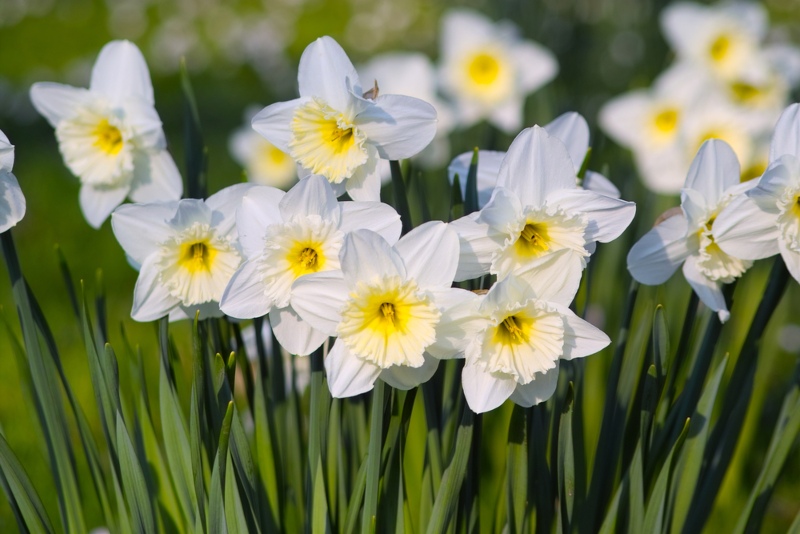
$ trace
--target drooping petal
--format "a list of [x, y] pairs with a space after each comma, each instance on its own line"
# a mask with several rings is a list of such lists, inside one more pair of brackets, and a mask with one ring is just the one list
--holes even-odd
[[324, 362], [330, 391], [333, 398], [344, 398], [354, 396], [369, 391], [373, 388], [375, 380], [379, 377], [381, 371], [380, 367], [351, 353], [341, 340], [337, 340], [328, 354]]
[[305, 98], [300, 98], [289, 101], [276, 103], [266, 107], [254, 116], [251, 123], [254, 130], [283, 152], [289, 153], [289, 143], [292, 137], [292, 132], [291, 128], [294, 115], [296, 109], [306, 103], [309, 100]]
[[436, 341], [425, 349], [428, 353], [440, 359], [445, 359], [462, 357], [467, 346], [478, 334], [482, 330], [486, 328], [487, 320], [478, 314], [481, 297], [475, 293], [466, 290], [454, 288], [432, 290], [436, 305], [441, 311], [441, 317], [436, 326]]
[[780, 233], [777, 214], [768, 213], [763, 211], [754, 200], [743, 195], [733, 199], [720, 213], [713, 223], [712, 232], [715, 241], [724, 252], [736, 258], [751, 260], [760, 259], [775, 255], [779, 252], [778, 244]]
[[165, 149], [153, 152], [137, 152], [134, 158], [134, 174], [129, 195], [132, 201], [141, 203], [150, 202], [161, 202], [180, 199], [183, 192], [183, 184], [181, 176], [171, 155]]
[[627, 257], [627, 265], [632, 277], [641, 283], [649, 285], [657, 285], [666, 281], [677, 269], [689, 254], [687, 239], [688, 224], [686, 219], [681, 213], [668, 218], [656, 226], [642, 237], [630, 250]]
[[480, 277], [489, 273], [493, 255], [502, 245], [505, 239], [505, 235], [494, 231], [488, 224], [476, 222], [479, 211], [449, 223], [451, 228], [455, 230], [459, 237], [459, 243], [460, 249], [458, 266], [455, 277], [455, 281], [462, 281]]
[[740, 166], [736, 155], [728, 144], [720, 139], [709, 139], [704, 142], [691, 164], [686, 179], [685, 187], [697, 191], [702, 194], [708, 205], [716, 205], [722, 198], [724, 190], [740, 182]]
[[156, 254], [147, 257], [143, 263], [134, 289], [133, 302], [131, 317], [135, 320], [141, 322], [147, 322], [156, 320], [169, 314], [171, 310], [178, 306], [180, 301], [169, 293], [165, 285], [161, 283], [159, 270], [156, 264], [159, 259]]
[[558, 139], [549, 135], [542, 127], [535, 126], [522, 131], [512, 143], [499, 172], [497, 187], [505, 187], [515, 192], [523, 206], [541, 206], [550, 193], [562, 189], [576, 189], [575, 167], [564, 144]]
[[349, 287], [354, 287], [358, 281], [368, 282], [377, 278], [388, 276], [399, 276], [404, 279], [406, 278], [406, 269], [400, 256], [379, 234], [366, 230], [357, 230], [346, 235], [340, 254], [340, 260], [345, 281]]
[[515, 403], [523, 407], [530, 407], [541, 403], [549, 399], [554, 393], [558, 382], [559, 362], [557, 359], [555, 367], [542, 373], [536, 373], [535, 378], [530, 382], [526, 384], [517, 384], [515, 389], [510, 398]]
[[126, 40], [118, 40], [106, 44], [101, 51], [93, 67], [90, 85], [90, 90], [105, 96], [115, 103], [131, 98], [141, 99], [151, 105], [154, 105], [153, 88], [146, 62], [141, 52], [136, 45]]
[[379, 378], [394, 388], [402, 390], [410, 390], [430, 380], [437, 370], [439, 363], [438, 359], [426, 353], [424, 356], [424, 362], [421, 366], [416, 368], [404, 365], [394, 365], [381, 371]]
[[572, 302], [579, 288], [583, 269], [581, 258], [569, 249], [564, 249], [531, 260], [524, 270], [516, 274], [517, 278], [526, 282], [530, 287], [538, 299], [568, 305]]
[[392, 160], [406, 159], [417, 154], [428, 145], [436, 134], [436, 112], [433, 106], [422, 100], [408, 96], [396, 95], [381, 95], [375, 100], [374, 104], [365, 108], [355, 119], [355, 125], [365, 133], [370, 143], [376, 147], [381, 158]]
[[225, 188], [212, 195], [206, 199], [205, 203], [213, 212], [212, 224], [215, 228], [217, 235], [232, 235], [235, 239], [236, 221], [236, 213], [242, 202], [243, 197], [252, 189], [260, 186], [250, 183], [240, 183]]
[[341, 214], [339, 229], [345, 233], [360, 229], [366, 229], [371, 230], [379, 234], [391, 244], [396, 243], [400, 236], [402, 226], [399, 214], [389, 205], [379, 202], [363, 202], [345, 201], [339, 203]]
[[585, 213], [588, 219], [585, 234], [586, 241], [609, 242], [619, 237], [630, 224], [636, 212], [636, 207], [635, 203], [607, 196], [585, 189], [575, 189], [573, 190], [562, 190], [555, 192], [548, 197], [548, 203], [560, 207], [569, 213]]
[[336, 197], [327, 179], [318, 175], [312, 175], [298, 182], [281, 200], [279, 206], [281, 216], [284, 221], [289, 221], [294, 217], [300, 217], [304, 218], [310, 215], [317, 215], [327, 221], [334, 221], [338, 226], [340, 213]]
[[394, 246], [405, 264], [406, 274], [410, 279], [415, 279], [421, 290], [436, 287], [450, 287], [457, 270], [459, 250], [459, 242], [457, 234], [446, 224], [439, 221], [430, 221], [419, 226], [400, 239]]
[[129, 262], [135, 269], [140, 269], [146, 258], [158, 249], [161, 243], [173, 236], [173, 230], [167, 222], [175, 215], [178, 205], [176, 201], [145, 204], [127, 204], [119, 207], [113, 212], [111, 221], [112, 229], [117, 240], [125, 252]]
[[265, 231], [268, 226], [283, 222], [278, 206], [285, 193], [279, 189], [269, 186], [258, 186], [248, 190], [246, 195], [241, 199], [241, 203], [236, 213], [236, 223], [239, 240], [246, 257], [251, 258], [263, 252]]
[[299, 316], [314, 328], [330, 336], [335, 335], [337, 327], [341, 319], [341, 309], [348, 297], [349, 292], [342, 275], [341, 271], [328, 271], [306, 275], [299, 278], [292, 284], [291, 306]]
[[610, 344], [610, 339], [606, 334], [596, 327], [576, 315], [567, 306], [557, 305], [557, 309], [561, 314], [564, 320], [564, 350], [562, 358], [566, 360], [592, 355], [602, 350]]
[[245, 261], [234, 274], [226, 287], [219, 304], [220, 309], [228, 316], [240, 319], [249, 319], [263, 316], [270, 312], [272, 303], [265, 293], [263, 279], [259, 272], [259, 264], [255, 261]]
[[26, 201], [16, 178], [11, 172], [4, 170], [0, 170], [0, 233], [4, 232], [15, 225], [24, 217], [26, 210]]
[[298, 84], [301, 97], [318, 97], [334, 109], [340, 112], [345, 112], [351, 105], [351, 91], [361, 94], [359, 78], [355, 68], [343, 49], [335, 40], [328, 36], [324, 36], [317, 39], [306, 47], [300, 59], [298, 70]]
[[277, 339], [285, 350], [291, 354], [302, 356], [308, 355], [321, 346], [328, 337], [325, 333], [315, 329], [295, 312], [292, 307], [288, 307], [272, 309], [269, 314], [270, 324]]
[[516, 388], [517, 382], [512, 376], [499, 373], [490, 373], [481, 368], [475, 359], [468, 358], [462, 372], [462, 385], [467, 402], [471, 410], [476, 413], [483, 413], [497, 408], [511, 396]]
[[582, 184], [582, 188], [589, 190], [614, 198], [620, 198], [621, 194], [618, 188], [607, 178], [601, 174], [593, 171], [587, 170], [583, 179]]
[[696, 264], [697, 260], [697, 256], [690, 256], [686, 260], [683, 266], [683, 273], [686, 279], [700, 299], [709, 309], [718, 313], [719, 319], [722, 323], [726, 322], [730, 317], [721, 288], [721, 283], [709, 279], [701, 273]]
[[589, 128], [585, 119], [578, 112], [566, 112], [543, 127], [551, 135], [561, 140], [566, 147], [577, 174], [586, 156], [589, 146]]
[[783, 155], [788, 154], [800, 158], [800, 104], [794, 103], [787, 107], [782, 113], [775, 127], [770, 148], [770, 162], [775, 161]]
[[34, 107], [54, 128], [63, 120], [72, 116], [81, 108], [91, 103], [92, 95], [88, 90], [50, 82], [37, 82], [31, 87], [30, 96]]
[[94, 187], [88, 184], [82, 184], [79, 195], [79, 201], [82, 212], [88, 223], [95, 229], [99, 228], [115, 208], [123, 202], [129, 191], [129, 185], [114, 188], [98, 187]]

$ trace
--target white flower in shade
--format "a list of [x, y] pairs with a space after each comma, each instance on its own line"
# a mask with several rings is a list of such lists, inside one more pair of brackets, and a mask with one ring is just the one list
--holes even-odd
[[718, 244], [726, 253], [750, 260], [765, 258], [780, 253], [790, 273], [796, 280], [800, 281], [800, 105], [792, 104], [782, 114], [775, 128], [770, 150], [770, 165], [755, 187], [733, 200], [727, 208], [722, 211], [715, 222], [715, 230]]
[[685, 2], [680, 2], [669, 6], [662, 11], [660, 20], [664, 36], [680, 60], [690, 61], [712, 72], [721, 78], [732, 79], [743, 73], [759, 50], [759, 45], [765, 36], [768, 29], [767, 10], [759, 3], [739, 2], [721, 3], [711, 6]]
[[483, 209], [455, 221], [451, 225], [460, 236], [460, 257], [456, 280], [465, 280], [491, 273], [501, 279], [511, 274], [521, 276], [530, 272], [531, 260], [564, 249], [570, 249], [573, 260], [583, 267], [594, 242], [609, 242], [619, 236], [630, 223], [635, 213], [635, 204], [581, 188], [577, 185], [576, 168], [565, 144], [538, 125], [522, 131], [513, 142], [500, 168], [496, 187], [490, 200]]
[[462, 384], [468, 404], [474, 412], [481, 413], [495, 409], [508, 399], [526, 408], [546, 400], [555, 392], [560, 359], [569, 360], [594, 354], [607, 346], [611, 342], [603, 332], [577, 316], [568, 307], [577, 290], [581, 270], [568, 257], [568, 250], [536, 259], [536, 268], [540, 275], [526, 280], [511, 276], [497, 283], [476, 303], [470, 303], [465, 313], [464, 328], [470, 339], [465, 351], [466, 361], [462, 374]]
[[446, 162], [450, 155], [449, 133], [455, 126], [453, 113], [449, 105], [440, 99], [436, 93], [437, 75], [436, 70], [430, 59], [423, 53], [388, 53], [373, 57], [370, 61], [358, 68], [360, 78], [367, 88], [377, 86], [379, 95], [384, 93], [410, 96], [428, 102], [435, 108], [437, 116], [437, 128], [436, 135], [431, 143], [414, 158], [424, 168], [439, 168]]
[[4, 133], [0, 130], [0, 233], [7, 231], [14, 226], [24, 217], [26, 210], [26, 202], [16, 177], [11, 173], [14, 161], [14, 146], [10, 144], [8, 139]]
[[517, 37], [518, 29], [509, 21], [495, 23], [477, 12], [464, 9], [453, 9], [443, 16], [440, 46], [440, 85], [444, 93], [455, 103], [460, 126], [469, 126], [485, 118], [503, 131], [511, 133], [518, 130], [522, 123], [523, 111], [525, 97], [555, 77], [559, 66], [553, 54], [539, 44]]
[[366, 98], [361, 95], [372, 87], [362, 88], [358, 75], [348, 57], [336, 41], [327, 36], [318, 39], [307, 47], [300, 60], [298, 77], [300, 98], [268, 106], [253, 118], [253, 128], [273, 144], [290, 155], [309, 173], [323, 175], [333, 186], [338, 196], [346, 191], [354, 200], [379, 201], [380, 186], [379, 159], [399, 160], [414, 156], [429, 144], [436, 132], [436, 113], [432, 105], [415, 98], [397, 95], [381, 94], [374, 98]]
[[[576, 178], [589, 148], [589, 128], [584, 118], [576, 112], [567, 112], [558, 117], [544, 127], [548, 134], [559, 139], [565, 144], [575, 168]], [[477, 180], [478, 203], [481, 208], [488, 202], [496, 185], [501, 165], [507, 153], [500, 151], [480, 150], [478, 157]], [[584, 188], [615, 198], [620, 198], [620, 192], [608, 179], [598, 173], [587, 170], [580, 185]], [[448, 167], [448, 176], [451, 185], [458, 174], [463, 197], [466, 195], [467, 178], [474, 152], [466, 152], [453, 159]]]
[[401, 225], [399, 216], [392, 207], [378, 202], [338, 201], [329, 183], [321, 176], [313, 175], [298, 183], [286, 194], [271, 187], [255, 187], [243, 199], [236, 218], [239, 237], [245, 260], [227, 286], [220, 305], [223, 312], [230, 316], [243, 319], [257, 317], [268, 314], [273, 331], [281, 345], [292, 354], [307, 355], [319, 347], [328, 338], [328, 333], [315, 328], [300, 317], [291, 305], [292, 283], [306, 275], [341, 270], [339, 254], [346, 233], [358, 229], [369, 229], [379, 233], [391, 243], [396, 242], [400, 235]]
[[752, 262], [731, 255], [722, 250], [718, 243], [719, 229], [718, 218], [722, 210], [740, 193], [753, 185], [740, 183], [739, 164], [731, 148], [723, 141], [712, 139], [704, 143], [691, 165], [681, 197], [681, 211], [669, 215], [646, 234], [632, 247], [627, 258], [628, 269], [635, 280], [647, 285], [657, 285], [666, 281], [683, 263], [683, 274], [702, 302], [717, 313], [721, 322], [727, 321], [730, 316], [721, 289], [722, 284], [730, 283], [740, 276], [751, 266]]
[[367, 230], [357, 230], [346, 235], [340, 256], [342, 270], [311, 274], [298, 279], [293, 286], [291, 304], [300, 316], [315, 328], [338, 338], [325, 360], [329, 388], [333, 397], [348, 397], [371, 390], [376, 379], [380, 378], [395, 388], [410, 389], [430, 379], [438, 366], [438, 359], [458, 357], [468, 339], [463, 327], [464, 311], [477, 296], [469, 291], [451, 288], [458, 260], [458, 237], [443, 222], [430, 222], [417, 227], [392, 246], [377, 233]]
[[194, 317], [197, 310], [201, 318], [221, 315], [218, 304], [229, 281], [241, 263], [242, 257], [237, 240], [235, 213], [243, 196], [253, 185], [239, 184], [224, 189], [205, 200], [191, 199], [160, 203], [123, 205], [112, 213], [112, 228], [131, 265], [140, 272], [134, 291], [132, 317], [136, 321], [152, 321], [169, 314], [170, 321]]
[[248, 181], [262, 185], [272, 186], [281, 189], [288, 189], [297, 180], [297, 165], [292, 157], [268, 141], [252, 129], [250, 122], [254, 113], [246, 113], [247, 125], [234, 132], [229, 139], [229, 150], [234, 159], [245, 169]]
[[167, 150], [161, 122], [154, 106], [153, 89], [146, 63], [139, 49], [129, 41], [113, 41], [103, 48], [93, 68], [89, 90], [50, 82], [34, 83], [30, 94], [34, 106], [56, 130], [56, 135], [65, 164], [81, 180], [80, 205], [84, 215], [91, 226], [98, 228], [113, 210], [128, 197], [135, 202], [153, 202], [179, 199], [182, 193], [182, 180], [174, 162]]

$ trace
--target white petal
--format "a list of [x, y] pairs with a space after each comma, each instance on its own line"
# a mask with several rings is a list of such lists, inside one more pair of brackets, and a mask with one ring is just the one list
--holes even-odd
[[14, 151], [14, 147], [9, 141], [6, 135], [0, 130], [0, 171], [12, 172], [15, 154]]
[[214, 301], [192, 306], [184, 306], [179, 304], [169, 312], [169, 322], [172, 322], [187, 319], [193, 321], [197, 315], [198, 320], [204, 320], [210, 318], [218, 318], [224, 315], [219, 308], [218, 303]]
[[520, 41], [514, 45], [512, 52], [517, 68], [519, 86], [523, 94], [529, 94], [554, 78], [558, 72], [559, 67], [555, 57], [547, 48], [530, 41]]
[[405, 265], [407, 277], [415, 280], [421, 289], [426, 289], [436, 287], [451, 287], [458, 264], [459, 242], [457, 234], [446, 224], [440, 221], [430, 221], [419, 226], [404, 236], [394, 245], [394, 249], [398, 252]]
[[489, 114], [488, 121], [502, 131], [511, 136], [521, 128], [524, 109], [524, 98], [520, 95], [518, 96], [511, 96], [498, 105], [493, 108]]
[[767, 213], [760, 209], [755, 201], [745, 196], [740, 196], [735, 198], [722, 210], [713, 223], [712, 230], [715, 241], [724, 252], [737, 258], [751, 260], [760, 259], [775, 255], [779, 252], [778, 245], [780, 234], [777, 214]]
[[314, 328], [332, 336], [336, 334], [336, 329], [341, 319], [340, 311], [347, 298], [349, 292], [340, 271], [330, 271], [306, 275], [299, 278], [292, 285], [291, 305], [296, 313]]
[[775, 127], [770, 148], [770, 161], [776, 161], [781, 155], [788, 154], [800, 158], [800, 104], [794, 103], [785, 109], [782, 113]]
[[740, 179], [740, 167], [736, 155], [731, 148], [725, 141], [718, 139], [709, 139], [702, 144], [688, 171], [685, 187], [697, 191], [702, 194], [708, 205], [712, 206], [718, 204], [727, 188], [739, 183]]
[[476, 222], [478, 212], [468, 216], [466, 216], [449, 223], [451, 228], [458, 234], [460, 249], [458, 267], [455, 277], [455, 281], [463, 281], [479, 277], [488, 274], [494, 252], [500, 248], [506, 236], [495, 231], [487, 224]]
[[[480, 150], [478, 156], [477, 180], [478, 202], [480, 208], [484, 207], [488, 202], [496, 185], [500, 167], [505, 156], [505, 152], [496, 151]], [[448, 178], [452, 185], [456, 174], [459, 176], [462, 198], [466, 198], [467, 177], [473, 155], [472, 151], [461, 154], [452, 160], [448, 168]]]
[[340, 213], [336, 197], [329, 183], [324, 177], [317, 175], [311, 175], [297, 183], [283, 198], [280, 202], [279, 207], [282, 219], [288, 221], [295, 217], [305, 218], [309, 215], [319, 215], [323, 220], [339, 222]]
[[726, 322], [730, 315], [727, 309], [724, 297], [721, 290], [721, 283], [710, 280], [700, 272], [696, 265], [697, 256], [690, 256], [683, 265], [683, 273], [686, 279], [700, 299], [708, 308], [718, 313], [719, 318], [722, 323]]
[[93, 67], [90, 85], [90, 90], [104, 95], [113, 102], [117, 103], [129, 98], [138, 98], [152, 105], [154, 104], [153, 89], [148, 69], [144, 58], [140, 50], [132, 42], [124, 41], [111, 41], [103, 47]]
[[681, 208], [688, 222], [688, 226], [693, 230], [699, 229], [700, 227], [705, 225], [707, 221], [712, 214], [711, 208], [713, 208], [714, 204], [707, 203], [702, 193], [693, 189], [685, 188], [681, 190]]
[[381, 373], [381, 368], [352, 354], [341, 340], [337, 340], [325, 359], [325, 367], [330, 391], [333, 398], [342, 398], [354, 396], [372, 390], [375, 381]]
[[589, 146], [589, 128], [587, 122], [579, 113], [573, 112], [568, 112], [561, 115], [548, 124], [544, 126], [545, 130], [551, 135], [561, 140], [566, 147], [577, 174], [586, 156]]
[[72, 116], [80, 109], [92, 101], [92, 95], [88, 90], [50, 82], [37, 82], [31, 87], [30, 96], [34, 107], [54, 128], [63, 120]]
[[630, 224], [636, 212], [636, 203], [606, 196], [586, 189], [559, 190], [548, 197], [548, 204], [556, 205], [571, 213], [585, 213], [589, 219], [585, 232], [586, 241], [609, 242], [619, 237]]
[[294, 114], [296, 108], [305, 103], [307, 99], [300, 98], [286, 102], [279, 102], [266, 107], [253, 117], [252, 122], [253, 129], [275, 146], [284, 152], [289, 153], [289, 149], [288, 145], [292, 136], [291, 127]]
[[79, 198], [81, 209], [88, 223], [95, 229], [99, 228], [115, 208], [121, 204], [125, 199], [129, 191], [129, 186], [125, 186], [114, 188], [96, 188], [87, 184], [83, 184], [80, 189]]
[[245, 254], [249, 259], [258, 255], [264, 250], [264, 238], [266, 227], [283, 222], [278, 206], [285, 193], [277, 188], [266, 186], [258, 186], [248, 190], [246, 195], [242, 199], [239, 208], [236, 212], [236, 223], [239, 241]]
[[5, 170], [0, 170], [0, 233], [4, 232], [15, 225], [24, 217], [26, 210], [26, 201], [16, 178], [12, 173]]
[[370, 143], [376, 147], [381, 158], [392, 160], [405, 159], [417, 154], [431, 142], [436, 132], [436, 111], [429, 103], [416, 98], [399, 95], [381, 95], [375, 100], [374, 105], [369, 106], [356, 117], [355, 125], [365, 133]]
[[657, 285], [666, 281], [686, 258], [689, 253], [686, 237], [688, 226], [687, 219], [680, 214], [669, 218], [659, 224], [643, 236], [630, 250], [627, 257], [627, 267], [634, 279], [646, 285]]
[[367, 281], [386, 276], [399, 276], [404, 279], [406, 278], [406, 271], [402, 260], [397, 252], [393, 250], [386, 240], [376, 233], [368, 230], [357, 230], [346, 235], [340, 254], [340, 260], [345, 281], [349, 287], [354, 287], [358, 281]]
[[497, 408], [510, 397], [516, 388], [517, 383], [511, 375], [492, 374], [483, 370], [469, 358], [462, 372], [462, 385], [467, 402], [471, 410], [476, 413], [483, 413]]
[[236, 213], [242, 202], [243, 197], [252, 189], [260, 186], [250, 183], [240, 183], [225, 188], [212, 195], [206, 199], [205, 203], [213, 212], [212, 224], [215, 228], [218, 235], [222, 236], [230, 234], [235, 234], [236, 222]]
[[557, 308], [564, 318], [564, 351], [562, 359], [569, 360], [594, 354], [602, 350], [610, 344], [610, 339], [606, 334], [596, 327], [576, 315], [565, 306], [558, 305]]
[[259, 273], [258, 263], [254, 261], [245, 261], [234, 274], [225, 289], [219, 305], [220, 309], [228, 316], [240, 319], [249, 319], [263, 316], [269, 313], [272, 304], [265, 294], [263, 281]]
[[498, 186], [507, 187], [518, 195], [523, 206], [541, 206], [550, 193], [562, 189], [576, 189], [576, 179], [574, 167], [564, 144], [558, 139], [549, 135], [543, 128], [535, 126], [521, 132], [513, 142], [499, 171]]
[[531, 288], [539, 299], [566, 305], [570, 304], [576, 295], [579, 288], [583, 269], [582, 257], [570, 249], [563, 249], [554, 253], [548, 254], [535, 259], [525, 266], [525, 270], [515, 274], [518, 278], [525, 281]]
[[156, 320], [166, 315], [179, 304], [179, 300], [171, 295], [164, 285], [160, 284], [160, 274], [156, 265], [158, 261], [157, 255], [153, 254], [144, 261], [134, 289], [133, 304], [131, 316], [134, 320], [141, 322], [147, 322]]
[[173, 230], [168, 223], [174, 216], [178, 206], [178, 202], [172, 202], [152, 203], [147, 205], [135, 204], [122, 205], [113, 212], [111, 221], [112, 229], [117, 240], [125, 252], [129, 261], [134, 268], [139, 269], [149, 255], [158, 250], [160, 243], [165, 241], [173, 235]]
[[341, 211], [341, 218], [339, 228], [344, 233], [359, 229], [366, 229], [371, 230], [379, 234], [391, 244], [396, 243], [400, 236], [402, 226], [399, 215], [391, 206], [378, 202], [362, 202], [346, 201], [339, 203]]
[[[377, 158], [377, 152], [374, 158], [355, 170], [352, 176], [343, 183], [335, 185], [340, 187], [344, 186], [345, 190], [353, 200], [368, 202], [380, 201], [381, 177], [379, 163], [381, 160]], [[375, 150], [374, 147], [369, 147], [368, 150]], [[339, 196], [345, 192], [339, 190]]]
[[601, 174], [593, 171], [587, 170], [583, 179], [582, 184], [583, 188], [614, 198], [620, 198], [621, 194], [618, 188], [607, 178]]
[[428, 353], [440, 359], [447, 359], [457, 357], [462, 357], [467, 345], [487, 326], [487, 321], [477, 313], [482, 298], [471, 291], [455, 288], [432, 290], [435, 302], [441, 311], [441, 316], [436, 328], [436, 341], [425, 349]]
[[422, 366], [416, 368], [402, 365], [395, 365], [381, 371], [379, 378], [394, 388], [402, 390], [410, 390], [431, 379], [438, 367], [439, 363], [438, 359], [426, 353], [424, 356], [424, 362]]
[[309, 355], [323, 344], [328, 337], [325, 333], [315, 329], [301, 318], [289, 305], [284, 308], [277, 308], [270, 311], [269, 316], [270, 324], [276, 337], [284, 349], [291, 354], [302, 356]]
[[647, 90], [635, 90], [616, 97], [608, 101], [599, 111], [598, 120], [600, 126], [606, 134], [619, 144], [625, 147], [630, 148], [641, 146], [643, 142], [641, 129], [636, 126], [644, 123], [644, 118], [652, 107], [652, 98]]
[[536, 373], [534, 379], [530, 382], [524, 385], [518, 384], [514, 392], [510, 398], [513, 402], [523, 407], [530, 407], [541, 403], [549, 399], [554, 393], [557, 387], [560, 362], [557, 360], [554, 368], [548, 370], [543, 373]]
[[487, 204], [480, 212], [476, 222], [487, 224], [496, 232], [509, 233], [512, 228], [516, 230], [522, 215], [522, 206], [516, 193], [506, 188], [498, 186], [494, 191], [491, 198]]
[[796, 252], [787, 249], [784, 242], [782, 240], [778, 242], [779, 250], [789, 272], [795, 280], [800, 281], [800, 254]]
[[341, 112], [345, 112], [351, 104], [351, 91], [360, 94], [361, 90], [358, 75], [352, 63], [342, 48], [335, 40], [328, 36], [322, 36], [306, 47], [299, 62], [298, 75], [299, 90], [301, 97], [317, 97], [321, 98], [334, 109]]
[[153, 152], [137, 152], [134, 158], [134, 174], [129, 195], [133, 202], [160, 202], [180, 199], [183, 192], [183, 184], [181, 176], [171, 155], [165, 150], [160, 150]]

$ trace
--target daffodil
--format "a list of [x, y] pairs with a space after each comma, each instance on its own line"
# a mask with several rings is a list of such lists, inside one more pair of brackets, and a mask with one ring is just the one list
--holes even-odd
[[[574, 314], [568, 307], [577, 289], [580, 270], [568, 257], [568, 251], [563, 251], [535, 260], [535, 268], [541, 275], [524, 280], [512, 275], [495, 284], [477, 303], [470, 303], [463, 323], [470, 339], [465, 351], [466, 360], [462, 375], [462, 384], [468, 404], [474, 412], [481, 413], [495, 409], [508, 399], [526, 408], [547, 400], [555, 392], [560, 360], [569, 360], [598, 352], [609, 344], [610, 340], [603, 332]], [[563, 270], [573, 271], [565, 276], [561, 275]]]
[[330, 184], [321, 176], [313, 175], [298, 183], [286, 194], [266, 186], [254, 188], [244, 197], [236, 218], [239, 237], [245, 261], [233, 276], [224, 292], [220, 306], [223, 312], [230, 316], [243, 319], [252, 318], [268, 314], [273, 331], [281, 345], [292, 354], [308, 355], [327, 339], [328, 333], [315, 328], [300, 317], [291, 305], [292, 283], [309, 274], [340, 270], [339, 253], [345, 236], [349, 231], [364, 228], [378, 232], [391, 243], [397, 242], [401, 229], [399, 216], [391, 206], [377, 202], [338, 202]]
[[244, 167], [248, 181], [262, 185], [272, 186], [281, 189], [288, 189], [297, 180], [297, 165], [291, 156], [268, 141], [252, 129], [250, 121], [255, 113], [247, 113], [247, 125], [235, 131], [229, 139], [229, 151], [235, 160]]
[[26, 201], [16, 178], [12, 173], [14, 158], [14, 148], [4, 133], [0, 130], [0, 233], [7, 231], [18, 223], [24, 217], [26, 209]]
[[436, 131], [436, 112], [430, 104], [408, 96], [382, 94], [371, 86], [362, 87], [357, 72], [342, 48], [331, 38], [326, 36], [318, 39], [307, 47], [300, 60], [298, 77], [300, 98], [268, 106], [255, 116], [252, 122], [254, 129], [271, 143], [287, 153], [309, 173], [323, 175], [333, 186], [338, 196], [346, 191], [353, 199], [368, 201], [379, 200], [380, 182], [378, 163], [380, 159], [399, 160], [414, 156], [429, 144]]
[[392, 246], [380, 235], [369, 230], [356, 230], [346, 235], [340, 254], [341, 271], [318, 272], [297, 279], [292, 290], [291, 305], [304, 320], [327, 335], [338, 337], [325, 360], [329, 388], [333, 397], [348, 397], [371, 390], [378, 377], [395, 388], [410, 389], [428, 380], [436, 370], [439, 359], [459, 356], [468, 337], [463, 327], [464, 310], [477, 296], [469, 291], [451, 288], [458, 260], [458, 238], [445, 223], [429, 222], [414, 229]]
[[583, 268], [594, 242], [607, 242], [619, 236], [629, 224], [635, 213], [635, 204], [581, 188], [577, 185], [576, 168], [564, 143], [539, 126], [522, 131], [513, 142], [499, 169], [497, 185], [485, 208], [451, 223], [460, 238], [460, 258], [456, 280], [465, 280], [491, 273], [501, 279], [511, 274], [521, 276], [529, 271], [532, 260], [563, 249], [569, 249], [574, 260]]
[[243, 196], [253, 185], [239, 184], [224, 189], [205, 200], [193, 199], [158, 203], [122, 205], [112, 213], [112, 228], [131, 265], [140, 272], [134, 291], [131, 317], [138, 321], [153, 321], [169, 314], [170, 320], [193, 318], [198, 310], [201, 318], [222, 315], [218, 304], [228, 283], [243, 259], [238, 243], [235, 220], [235, 214]]
[[91, 226], [98, 228], [113, 210], [128, 197], [136, 203], [176, 200], [182, 195], [182, 181], [174, 161], [167, 151], [161, 122], [154, 106], [153, 89], [146, 63], [139, 49], [129, 41], [113, 41], [103, 48], [93, 68], [89, 90], [50, 82], [34, 83], [30, 94], [34, 106], [56, 130], [56, 135], [65, 164], [81, 180], [80, 205], [84, 215]]
[[735, 199], [718, 216], [715, 225], [718, 244], [726, 253], [750, 260], [765, 258], [780, 253], [789, 271], [796, 280], [800, 281], [800, 105], [793, 104], [784, 111], [776, 125], [770, 149], [770, 166], [754, 187]]
[[440, 84], [443, 91], [455, 104], [460, 125], [465, 127], [485, 119], [504, 131], [511, 133], [518, 130], [522, 123], [524, 98], [554, 78], [558, 70], [558, 64], [553, 54], [539, 44], [518, 37], [518, 29], [509, 21], [495, 23], [477, 12], [465, 9], [452, 9], [443, 16], [440, 49]]
[[740, 276], [751, 266], [752, 262], [724, 251], [719, 244], [719, 217], [724, 208], [730, 204], [735, 197], [752, 184], [740, 184], [739, 164], [733, 151], [723, 140], [711, 139], [704, 143], [691, 165], [681, 196], [681, 210], [672, 210], [663, 216], [659, 222], [632, 247], [627, 258], [628, 268], [635, 280], [647, 285], [657, 285], [666, 281], [683, 263], [683, 274], [702, 302], [717, 313], [721, 322], [727, 321], [730, 315], [721, 290], [722, 284], [730, 283]]

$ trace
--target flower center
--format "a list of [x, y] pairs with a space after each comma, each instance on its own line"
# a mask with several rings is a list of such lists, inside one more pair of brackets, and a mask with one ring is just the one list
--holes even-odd
[[217, 251], [209, 246], [208, 240], [191, 243], [185, 243], [181, 245], [180, 262], [182, 267], [192, 273], [200, 271], [210, 271]]
[[315, 174], [321, 174], [333, 183], [339, 183], [351, 176], [358, 167], [366, 163], [368, 156], [364, 144], [366, 137], [340, 113], [318, 99], [313, 99], [295, 110], [291, 126], [291, 137], [289, 144], [291, 155], [302, 165]]
[[709, 54], [713, 61], [718, 62], [722, 62], [727, 56], [731, 47], [731, 39], [726, 34], [722, 34], [714, 40], [709, 48]]
[[324, 258], [320, 257], [315, 248], [309, 247], [308, 246], [301, 249], [297, 255], [294, 262], [293, 269], [297, 277], [307, 274], [313, 273], [319, 271], [324, 263]]
[[478, 53], [472, 59], [469, 64], [468, 69], [470, 79], [475, 83], [481, 85], [488, 85], [497, 80], [500, 72], [500, 64], [495, 57], [486, 53]]
[[517, 344], [526, 343], [531, 339], [529, 335], [533, 324], [533, 319], [527, 319], [521, 316], [510, 315], [501, 322], [496, 329], [494, 336], [495, 342], [505, 344]]
[[516, 244], [519, 253], [534, 257], [538, 257], [550, 249], [547, 223], [532, 223], [528, 222], [524, 227], [521, 232]]
[[679, 113], [677, 110], [669, 108], [670, 109], [665, 109], [656, 114], [653, 120], [656, 129], [659, 133], [666, 134], [672, 133], [676, 128], [679, 117]]
[[96, 138], [94, 145], [109, 155], [116, 155], [121, 151], [123, 144], [122, 134], [118, 128], [110, 124], [107, 119], [102, 119], [93, 132]]

